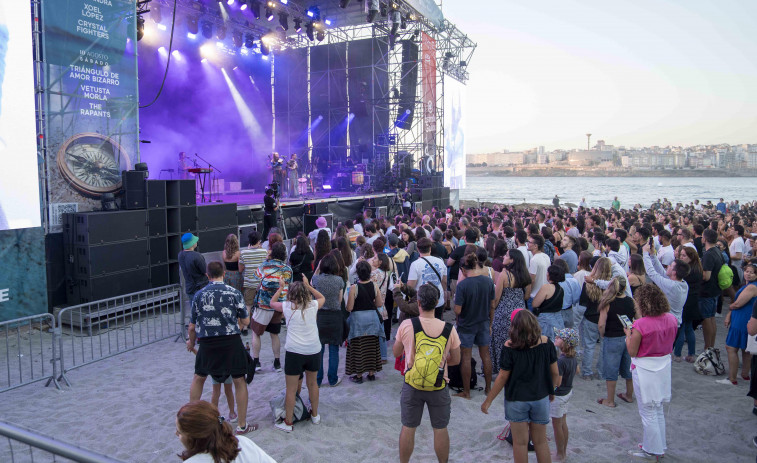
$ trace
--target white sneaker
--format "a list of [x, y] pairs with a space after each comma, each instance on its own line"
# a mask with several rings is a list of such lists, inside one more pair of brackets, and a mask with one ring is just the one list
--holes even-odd
[[722, 313], [716, 313], [715, 316], [715, 318], [721, 318], [723, 317]]
[[330, 385], [330, 387], [335, 387], [339, 385], [342, 381], [343, 377], [342, 376], [338, 377], [336, 384]]
[[275, 428], [284, 432], [289, 433], [293, 431], [293, 425], [288, 425], [284, 420], [280, 420], [275, 423]]
[[716, 383], [720, 384], [729, 385], [734, 385], [729, 379], [725, 378], [726, 379], [716, 380]]
[[315, 425], [319, 425], [321, 421], [321, 416], [319, 415], [315, 416], [311, 416], [311, 422]]

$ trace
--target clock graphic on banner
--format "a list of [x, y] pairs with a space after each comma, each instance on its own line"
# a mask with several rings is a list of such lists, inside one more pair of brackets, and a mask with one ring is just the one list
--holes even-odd
[[78, 191], [89, 196], [99, 196], [105, 193], [111, 193], [121, 189], [121, 170], [131, 170], [131, 161], [127, 154], [119, 144], [108, 136], [96, 133], [80, 133], [70, 138], [63, 143], [57, 153], [57, 164], [63, 177]]

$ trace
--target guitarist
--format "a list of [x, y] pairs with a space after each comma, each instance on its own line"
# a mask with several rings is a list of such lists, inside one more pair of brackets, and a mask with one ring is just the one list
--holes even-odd
[[272, 171], [272, 181], [278, 184], [278, 188], [280, 193], [284, 185], [284, 163], [277, 152], [273, 152], [270, 161], [270, 167]]

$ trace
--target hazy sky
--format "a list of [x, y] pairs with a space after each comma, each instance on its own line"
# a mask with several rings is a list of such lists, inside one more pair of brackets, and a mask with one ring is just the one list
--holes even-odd
[[681, 0], [675, 1], [653, 0], [543, 0], [532, 2], [521, 0], [444, 0], [444, 14], [479, 45], [469, 67], [471, 75], [467, 89], [467, 153], [528, 149], [542, 144], [548, 150], [586, 147], [586, 133], [593, 133], [592, 140], [604, 139], [608, 144], [630, 146], [757, 143], [757, 26], [757, 0]]

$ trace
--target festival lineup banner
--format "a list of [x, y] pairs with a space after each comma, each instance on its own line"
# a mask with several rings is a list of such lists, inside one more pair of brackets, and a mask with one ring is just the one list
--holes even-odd
[[444, 186], [453, 189], [461, 189], [466, 187], [466, 158], [465, 135], [465, 85], [450, 77], [444, 76], [444, 133], [445, 141], [444, 145], [445, 157]]
[[29, 2], [19, 1], [0, 1], [0, 321], [4, 321], [45, 312], [47, 308], [46, 290], [44, 232], [41, 225], [38, 154], [36, 136], [33, 47], [33, 37]]
[[436, 156], [437, 117], [436, 110], [437, 82], [436, 43], [434, 39], [424, 32], [421, 36], [422, 68], [422, 93], [423, 113], [423, 129], [424, 145], [426, 148], [425, 156], [435, 160]]
[[43, 29], [46, 100], [46, 136], [50, 232], [60, 231], [62, 213], [99, 209], [101, 194], [117, 192], [121, 187], [121, 171], [131, 169], [138, 161], [138, 95], [136, 47], [136, 2], [132, 0], [48, 0], [43, 2]]

